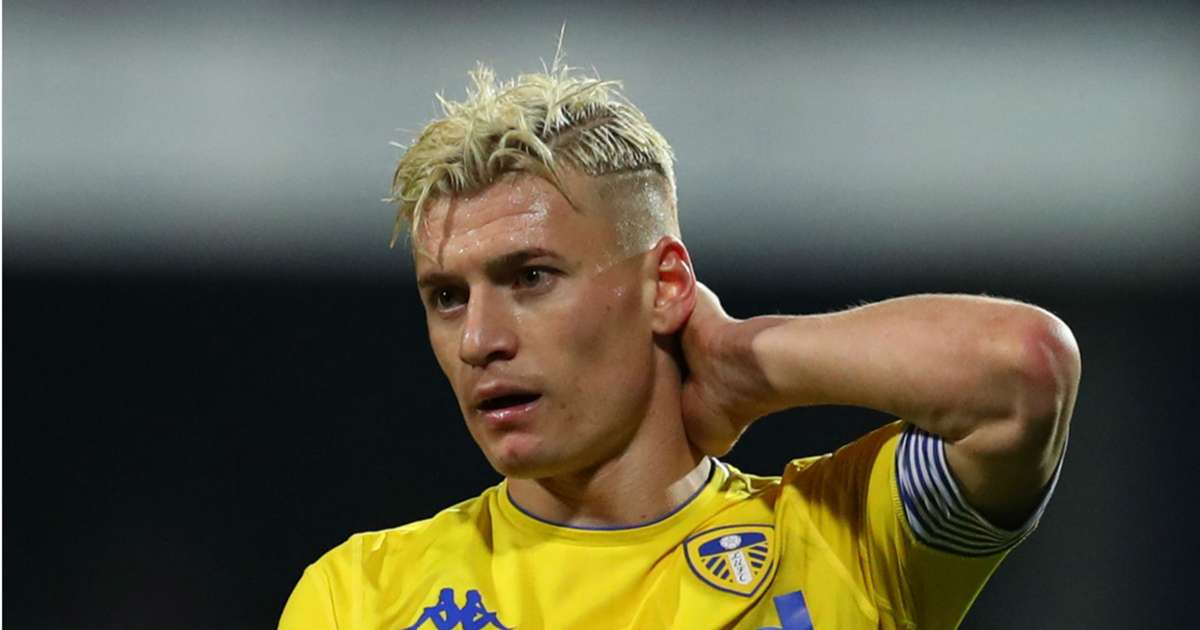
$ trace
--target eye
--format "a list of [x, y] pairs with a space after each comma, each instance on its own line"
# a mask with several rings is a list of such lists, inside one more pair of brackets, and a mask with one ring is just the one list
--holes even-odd
[[466, 299], [465, 292], [460, 289], [452, 288], [437, 288], [430, 292], [429, 302], [437, 311], [449, 311], [465, 303]]
[[514, 284], [516, 288], [525, 289], [535, 289], [545, 286], [552, 281], [553, 277], [552, 271], [548, 269], [539, 267], [530, 267], [519, 271], [515, 280]]

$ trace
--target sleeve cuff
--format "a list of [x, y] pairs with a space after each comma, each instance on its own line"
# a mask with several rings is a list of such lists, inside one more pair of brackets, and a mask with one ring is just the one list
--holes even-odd
[[1040, 503], [1025, 523], [1013, 530], [1003, 529], [992, 524], [966, 501], [948, 468], [942, 438], [909, 424], [902, 433], [896, 451], [896, 469], [899, 492], [906, 519], [917, 539], [927, 546], [958, 555], [973, 556], [991, 555], [1008, 549], [1019, 543], [1035, 529], [1057, 484], [1063, 461], [1062, 455]]

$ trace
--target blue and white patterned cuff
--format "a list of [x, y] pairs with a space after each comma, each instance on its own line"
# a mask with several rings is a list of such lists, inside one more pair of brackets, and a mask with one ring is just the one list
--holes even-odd
[[942, 438], [908, 424], [900, 437], [896, 453], [897, 476], [900, 496], [908, 523], [917, 538], [926, 545], [943, 551], [966, 556], [982, 556], [995, 554], [1018, 544], [1036, 528], [1057, 483], [1062, 465], [1061, 457], [1041, 502], [1024, 524], [1014, 530], [1003, 529], [992, 524], [966, 501], [948, 468]]

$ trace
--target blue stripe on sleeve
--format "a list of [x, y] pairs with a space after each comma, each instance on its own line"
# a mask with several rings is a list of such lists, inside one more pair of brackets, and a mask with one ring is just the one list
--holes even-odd
[[912, 425], [907, 425], [900, 437], [896, 453], [897, 477], [901, 501], [909, 526], [920, 541], [928, 546], [959, 555], [980, 556], [997, 553], [1018, 544], [1036, 528], [1056, 485], [1062, 466], [1061, 458], [1040, 504], [1027, 521], [1015, 530], [1003, 529], [992, 524], [967, 503], [947, 465], [943, 442], [940, 437], [926, 432]]

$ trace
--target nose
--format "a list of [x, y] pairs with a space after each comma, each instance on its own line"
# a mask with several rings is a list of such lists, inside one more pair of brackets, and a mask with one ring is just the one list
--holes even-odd
[[516, 354], [518, 341], [510, 315], [506, 308], [502, 297], [489, 291], [474, 291], [468, 301], [466, 316], [460, 341], [459, 356], [462, 361], [474, 367], [484, 367], [496, 360], [511, 360]]

